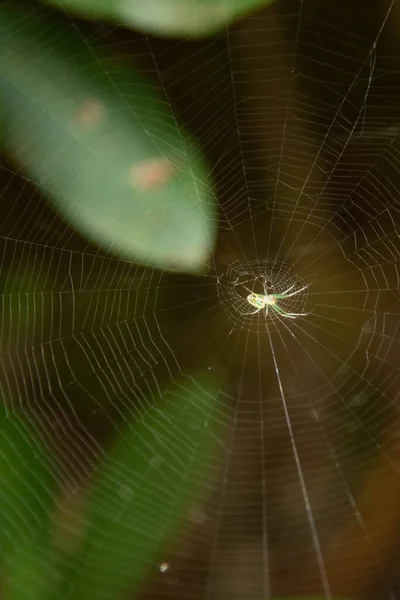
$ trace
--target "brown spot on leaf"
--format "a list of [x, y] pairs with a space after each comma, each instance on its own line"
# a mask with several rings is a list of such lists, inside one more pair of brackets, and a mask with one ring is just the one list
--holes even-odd
[[100, 100], [93, 98], [89, 98], [79, 105], [75, 117], [75, 121], [80, 129], [89, 130], [93, 129], [99, 125], [104, 120], [106, 112], [106, 107]]
[[161, 188], [165, 186], [170, 181], [174, 174], [175, 170], [175, 166], [169, 159], [163, 158], [158, 158], [136, 163], [129, 171], [129, 181], [130, 185], [143, 191], [148, 191]]

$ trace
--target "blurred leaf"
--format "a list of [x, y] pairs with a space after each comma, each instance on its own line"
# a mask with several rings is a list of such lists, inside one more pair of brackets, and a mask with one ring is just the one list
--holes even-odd
[[4, 600], [45, 600], [49, 598], [57, 598], [58, 596], [54, 594], [56, 588], [52, 563], [47, 548], [41, 547], [34, 544], [30, 547], [27, 543], [26, 546], [13, 556], [12, 568], [11, 568], [7, 578]]
[[185, 133], [178, 128], [166, 102], [139, 73], [99, 54], [74, 28], [70, 21], [57, 23], [47, 19], [41, 10], [12, 3], [0, 4], [0, 76], [5, 117], [4, 133], [7, 151], [22, 170], [52, 194], [52, 200], [61, 213], [81, 232], [112, 253], [143, 264], [180, 271], [199, 272], [204, 270], [214, 243], [216, 226], [216, 209], [207, 170], [196, 148]]
[[53, 505], [52, 492], [54, 481], [47, 466], [45, 457], [41, 454], [40, 443], [32, 427], [23, 420], [11, 413], [7, 415], [4, 405], [0, 405], [0, 483], [1, 491], [0, 500], [1, 504], [0, 523], [2, 548], [9, 554], [15, 549], [19, 548], [30, 537], [35, 538], [46, 537], [48, 532], [47, 525], [50, 507]]
[[1, 558], [5, 565], [4, 572], [4, 596], [6, 600], [38, 599], [44, 597], [42, 592], [49, 589], [51, 582], [45, 574], [50, 568], [49, 560], [45, 549], [49, 541], [52, 507], [53, 507], [55, 482], [48, 465], [46, 456], [42, 453], [40, 441], [32, 426], [24, 419], [7, 412], [5, 406], [0, 404], [0, 508]]
[[186, 36], [203, 37], [208, 36], [223, 29], [237, 18], [264, 5], [270, 4], [275, 0], [130, 0], [45, 0], [58, 8], [62, 8], [94, 18], [110, 19], [129, 26], [160, 35], [173, 36]]
[[116, 441], [99, 469], [91, 494], [89, 514], [86, 518], [88, 525], [82, 551], [75, 559], [76, 579], [70, 573], [68, 594], [75, 600], [114, 599], [131, 584], [137, 584], [142, 581], [150, 567], [156, 568], [158, 554], [171, 533], [176, 540], [179, 520], [186, 517], [194, 496], [198, 496], [210, 473], [207, 467], [214, 464], [219, 447], [217, 440], [221, 438], [220, 404], [217, 400], [218, 386], [209, 379], [196, 377], [196, 381], [189, 379], [183, 380], [163, 395], [162, 403], [146, 411], [138, 423], [131, 423]]

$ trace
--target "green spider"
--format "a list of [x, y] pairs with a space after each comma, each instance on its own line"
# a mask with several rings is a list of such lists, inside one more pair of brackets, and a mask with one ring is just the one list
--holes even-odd
[[243, 286], [246, 290], [250, 292], [246, 299], [252, 306], [256, 307], [256, 310], [249, 313], [243, 313], [249, 315], [255, 314], [264, 308], [267, 316], [269, 306], [279, 315], [293, 319], [299, 316], [307, 316], [308, 313], [295, 313], [286, 311], [278, 305], [278, 300], [287, 298], [297, 294], [309, 287], [307, 285], [289, 294], [289, 293], [295, 286], [294, 284], [288, 288], [283, 292], [279, 294], [268, 294], [265, 284], [264, 285], [264, 294], [258, 294], [253, 292], [245, 286]]

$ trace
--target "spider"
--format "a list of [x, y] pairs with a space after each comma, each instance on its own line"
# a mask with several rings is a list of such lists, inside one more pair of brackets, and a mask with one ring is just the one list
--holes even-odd
[[283, 292], [278, 294], [268, 294], [265, 284], [264, 286], [264, 294], [258, 294], [253, 292], [245, 286], [243, 286], [246, 290], [250, 292], [246, 299], [252, 306], [256, 307], [256, 310], [249, 313], [243, 313], [249, 315], [255, 314], [264, 308], [268, 316], [268, 308], [271, 307], [279, 315], [293, 319], [299, 316], [307, 316], [308, 313], [299, 313], [289, 312], [280, 307], [278, 303], [278, 300], [287, 298], [297, 294], [309, 287], [307, 285], [293, 292], [289, 293], [295, 286], [294, 284]]

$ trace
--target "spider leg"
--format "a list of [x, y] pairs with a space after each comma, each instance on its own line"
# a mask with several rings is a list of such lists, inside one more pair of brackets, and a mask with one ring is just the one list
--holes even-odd
[[294, 284], [288, 288], [283, 292], [279, 294], [274, 294], [274, 296], [279, 297], [277, 298], [285, 296], [287, 293], [288, 292], [295, 287], [295, 284]]
[[292, 293], [285, 296], [285, 297], [289, 297], [299, 293], [300, 292], [306, 289], [307, 289], [308, 285], [306, 285], [301, 288], [300, 288], [294, 292], [292, 292]]
[[308, 286], [306, 285], [291, 293], [292, 294], [287, 294], [288, 290], [289, 291], [295, 286], [292, 286], [285, 292], [281, 294], [275, 294], [273, 295], [277, 298], [287, 298], [297, 294], [302, 291], [306, 289]]
[[244, 289], [252, 294], [256, 293], [255, 292], [242, 284], [241, 284]]
[[294, 313], [286, 311], [280, 307], [279, 307], [276, 305], [271, 305], [274, 310], [281, 315], [285, 317], [292, 318], [294, 319], [295, 318], [299, 316], [306, 316], [309, 314], [307, 313]]

